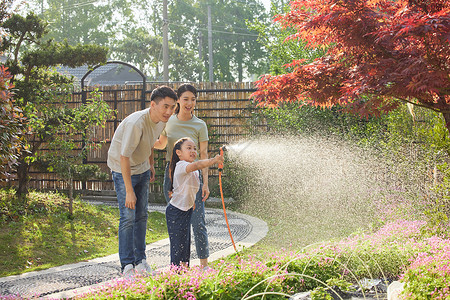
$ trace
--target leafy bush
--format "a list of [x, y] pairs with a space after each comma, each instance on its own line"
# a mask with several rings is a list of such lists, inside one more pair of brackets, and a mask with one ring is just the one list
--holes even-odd
[[419, 253], [416, 258], [401, 279], [405, 282], [405, 289], [403, 293], [408, 299], [450, 299], [450, 245], [448, 244], [448, 240], [437, 240], [437, 244], [444, 244], [443, 247], [439, 247], [436, 249], [430, 249], [431, 251]]
[[18, 164], [18, 156], [22, 150], [23, 142], [21, 136], [22, 134], [24, 118], [20, 109], [15, 104], [12, 90], [14, 86], [11, 82], [12, 76], [5, 66], [1, 65], [0, 68], [0, 181], [6, 180], [12, 177], [11, 172], [15, 169]]

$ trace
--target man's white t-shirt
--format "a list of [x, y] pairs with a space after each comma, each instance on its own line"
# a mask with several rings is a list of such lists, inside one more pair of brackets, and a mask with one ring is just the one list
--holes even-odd
[[187, 211], [194, 206], [196, 195], [199, 189], [200, 185], [199, 171], [198, 170], [191, 172], [186, 172], [186, 168], [190, 163], [183, 160], [176, 163], [173, 179], [173, 194], [170, 203], [177, 208], [184, 211]]
[[154, 144], [165, 127], [166, 123], [162, 122], [154, 123], [150, 117], [150, 108], [148, 108], [143, 110], [134, 112], [125, 118], [119, 125], [114, 134], [108, 153], [107, 166], [113, 171], [120, 173], [122, 173], [120, 163], [120, 155], [130, 158], [131, 175], [141, 174], [150, 169], [149, 158], [151, 154], [151, 150]]

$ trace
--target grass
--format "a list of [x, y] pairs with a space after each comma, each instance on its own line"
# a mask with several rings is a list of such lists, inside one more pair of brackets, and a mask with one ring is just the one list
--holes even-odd
[[[68, 217], [68, 199], [63, 195], [56, 193], [48, 193], [30, 192], [26, 206], [18, 205], [14, 193], [10, 191], [0, 190], [0, 252], [0, 260], [2, 264], [0, 271], [1, 277], [73, 263], [113, 254], [118, 252], [118, 245], [117, 234], [119, 219], [119, 209], [103, 205], [93, 205], [80, 201], [75, 201], [73, 218]], [[149, 213], [147, 237], [146, 242], [151, 243], [168, 237], [164, 214], [157, 212]]]

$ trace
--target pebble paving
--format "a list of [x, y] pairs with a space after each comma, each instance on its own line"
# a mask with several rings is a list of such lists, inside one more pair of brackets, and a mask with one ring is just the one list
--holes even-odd
[[[64, 291], [72, 290], [108, 281], [120, 277], [120, 265], [117, 253], [102, 259], [97, 259], [64, 267], [58, 267], [47, 270], [27, 273], [22, 275], [0, 278], [0, 300], [4, 296], [10, 296], [19, 295], [23, 297], [40, 297]], [[215, 252], [229, 248], [232, 244], [224, 218], [223, 211], [216, 209], [210, 209], [206, 208], [206, 224], [209, 239], [210, 255]], [[147, 262], [156, 269], [167, 267], [170, 261], [168, 239], [155, 243], [147, 246]], [[231, 212], [228, 212], [228, 219], [234, 241], [237, 244], [245, 239], [252, 234], [253, 227], [252, 222], [247, 219], [244, 215]], [[148, 210], [164, 212], [165, 207], [161, 206], [151, 206]], [[191, 254], [191, 260], [198, 258], [197, 257], [192, 237]]]

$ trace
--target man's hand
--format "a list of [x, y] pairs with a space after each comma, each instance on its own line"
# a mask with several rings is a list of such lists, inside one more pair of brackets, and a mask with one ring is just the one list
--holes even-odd
[[150, 167], [151, 176], [150, 179], [150, 183], [153, 183], [154, 182], [156, 178], [155, 173], [155, 169], [153, 164], [151, 164]]
[[125, 207], [132, 209], [135, 209], [135, 207], [137, 199], [135, 194], [134, 191], [132, 192], [127, 192], [126, 195]]

